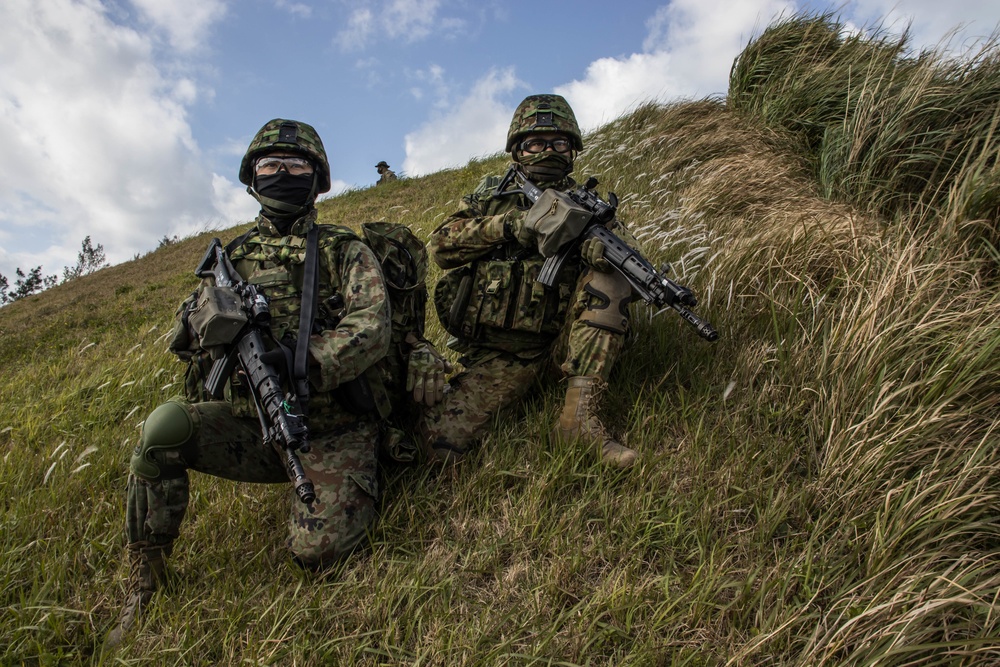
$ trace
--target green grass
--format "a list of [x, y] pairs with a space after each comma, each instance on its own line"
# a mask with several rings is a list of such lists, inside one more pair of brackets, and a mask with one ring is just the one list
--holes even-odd
[[[283, 551], [288, 489], [236, 484], [193, 473], [191, 505], [171, 562], [177, 577], [113, 655], [100, 651], [124, 593], [124, 490], [128, 457], [146, 413], [178, 389], [182, 368], [165, 350], [174, 307], [196, 284], [192, 272], [211, 235], [188, 239], [0, 309], [0, 504], [0, 664], [533, 665], [984, 665], [1000, 663], [1000, 511], [997, 446], [1000, 441], [1000, 296], [997, 280], [994, 138], [1000, 88], [993, 45], [969, 61], [909, 55], [889, 37], [845, 38], [830, 17], [799, 17], [768, 29], [740, 56], [729, 98], [644, 106], [587, 136], [576, 175], [595, 174], [622, 199], [621, 212], [654, 262], [671, 261], [675, 279], [696, 289], [699, 311], [723, 336], [707, 345], [674, 315], [634, 305], [634, 331], [611, 382], [604, 421], [642, 454], [638, 467], [625, 473], [603, 469], [590, 454], [548, 440], [561, 398], [553, 386], [496, 420], [481, 447], [460, 468], [384, 470], [382, 513], [369, 549], [320, 576], [298, 571]], [[382, 219], [407, 222], [425, 237], [486, 174], [502, 171], [506, 160], [498, 154], [457, 169], [335, 196], [320, 205], [322, 220], [350, 224]], [[946, 86], [967, 120], [955, 126], [954, 113], [915, 110], [914, 81]], [[865, 107], [861, 91], [878, 89], [877, 106]], [[430, 334], [442, 342], [443, 332], [431, 314]]]

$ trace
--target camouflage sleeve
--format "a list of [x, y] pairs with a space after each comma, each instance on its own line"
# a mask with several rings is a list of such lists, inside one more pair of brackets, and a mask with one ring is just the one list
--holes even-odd
[[388, 299], [380, 267], [372, 251], [358, 239], [342, 244], [336, 244], [327, 249], [326, 265], [339, 276], [345, 303], [345, 315], [334, 328], [312, 336], [310, 340], [310, 354], [315, 364], [311, 369], [310, 379], [318, 391], [328, 391], [347, 381], [355, 378], [388, 353], [390, 345], [391, 326]]
[[428, 247], [431, 256], [437, 265], [444, 269], [450, 269], [465, 265], [508, 241], [504, 235], [504, 221], [509, 216], [524, 215], [515, 208], [495, 215], [487, 215], [477, 206], [467, 206], [446, 219], [430, 236]]

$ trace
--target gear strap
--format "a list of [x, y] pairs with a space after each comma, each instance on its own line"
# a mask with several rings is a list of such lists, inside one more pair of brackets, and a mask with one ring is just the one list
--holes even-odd
[[315, 225], [307, 233], [302, 295], [302, 305], [300, 313], [299, 329], [294, 358], [294, 380], [297, 393], [304, 410], [308, 402], [309, 395], [308, 372], [308, 348], [317, 309], [318, 283], [318, 246], [319, 226]]

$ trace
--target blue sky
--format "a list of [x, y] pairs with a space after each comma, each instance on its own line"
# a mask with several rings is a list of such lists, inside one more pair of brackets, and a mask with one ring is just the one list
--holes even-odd
[[793, 0], [553, 1], [411, 0], [1, 0], [0, 5], [0, 191], [0, 272], [13, 282], [15, 268], [41, 265], [45, 274], [62, 275], [63, 267], [74, 264], [82, 239], [89, 234], [114, 264], [155, 248], [160, 238], [228, 227], [254, 217], [256, 205], [236, 179], [240, 158], [256, 129], [273, 117], [296, 118], [316, 126], [330, 154], [334, 192], [373, 185], [378, 160], [386, 160], [397, 173], [419, 176], [501, 150], [512, 110], [526, 94], [555, 91], [567, 97], [587, 131], [650, 99], [669, 101], [724, 93], [731, 62], [750, 39], [781, 14], [837, 8], [845, 22], [862, 30], [880, 19], [897, 32], [910, 25], [914, 48], [933, 46], [954, 29], [961, 29], [951, 43], [961, 45], [990, 34], [1000, 21], [1000, 4], [992, 0], [863, 0], [831, 5]]

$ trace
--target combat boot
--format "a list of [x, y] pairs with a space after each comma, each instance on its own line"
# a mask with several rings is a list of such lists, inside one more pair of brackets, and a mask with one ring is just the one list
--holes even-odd
[[113, 647], [120, 643], [126, 634], [135, 624], [152, 597], [154, 592], [166, 582], [166, 559], [171, 550], [172, 544], [150, 546], [147, 542], [138, 542], [127, 546], [130, 565], [129, 583], [125, 602], [116, 625], [109, 633], [104, 646]]
[[567, 441], [577, 439], [596, 450], [603, 463], [620, 468], [627, 468], [633, 465], [638, 453], [608, 436], [603, 425], [595, 413], [598, 396], [606, 385], [600, 378], [592, 376], [576, 376], [569, 379], [564, 406], [558, 422], [553, 431], [554, 437]]

